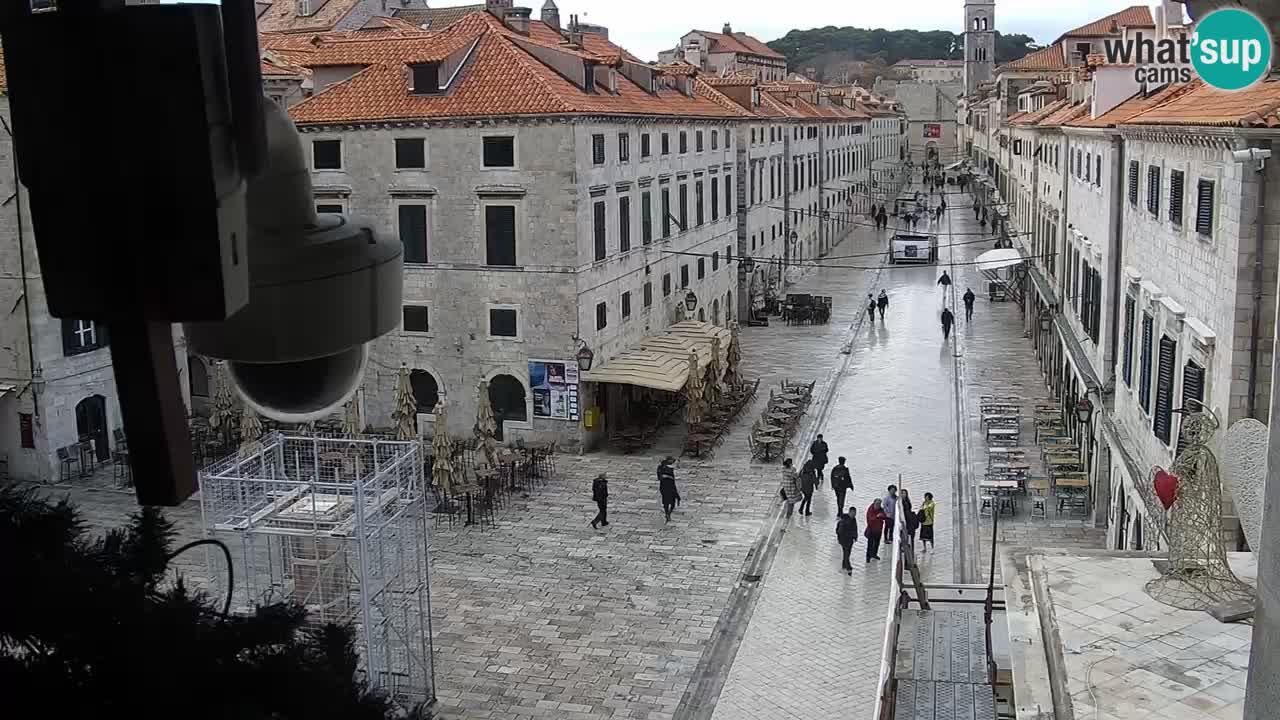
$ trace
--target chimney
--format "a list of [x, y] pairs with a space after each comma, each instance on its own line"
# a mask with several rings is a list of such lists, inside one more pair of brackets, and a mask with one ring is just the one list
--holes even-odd
[[558, 7], [553, 0], [546, 0], [541, 9], [541, 19], [543, 23], [558, 31], [560, 28], [560, 19]]
[[517, 33], [528, 36], [532, 9], [525, 7], [512, 7], [507, 10], [504, 19], [505, 24]]
[[727, 35], [732, 35], [733, 31], [729, 22], [725, 22], [722, 29], [722, 34]]
[[583, 49], [583, 39], [582, 34], [578, 28], [578, 24], [577, 15], [573, 13], [570, 17], [569, 27], [566, 36], [565, 43], [569, 48], [579, 50]]
[[492, 14], [501, 19], [505, 16], [506, 12], [512, 8], [513, 4], [513, 0], [485, 0], [485, 9]]

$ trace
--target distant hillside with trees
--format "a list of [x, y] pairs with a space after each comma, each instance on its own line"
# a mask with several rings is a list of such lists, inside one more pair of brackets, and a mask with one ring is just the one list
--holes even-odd
[[[787, 56], [791, 70], [802, 73], [811, 68], [816, 71], [818, 80], [836, 81], [847, 75], [849, 80], [859, 80], [870, 74], [886, 74], [888, 67], [903, 59], [963, 59], [963, 36], [949, 31], [890, 30], [827, 26], [808, 30], [793, 30], [783, 37], [768, 43], [771, 48]], [[996, 63], [1001, 64], [1020, 58], [1038, 48], [1031, 37], [1023, 34], [1006, 35], [996, 32]]]

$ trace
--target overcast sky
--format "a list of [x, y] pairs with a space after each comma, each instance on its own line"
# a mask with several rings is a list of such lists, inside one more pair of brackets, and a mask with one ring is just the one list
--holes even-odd
[[[658, 51], [676, 46], [679, 36], [691, 28], [718, 32], [726, 21], [737, 31], [746, 32], [765, 41], [776, 39], [792, 29], [807, 29], [829, 25], [893, 29], [948, 30], [960, 33], [963, 23], [963, 0], [847, 0], [843, 2], [828, 0], [645, 0], [556, 0], [564, 23], [570, 14], [578, 14], [582, 21], [608, 26], [611, 40], [646, 60], [656, 59]], [[1138, 0], [1074, 0], [1069, 3], [1048, 3], [1043, 0], [998, 0], [996, 7], [996, 27], [1002, 32], [1028, 34], [1041, 43], [1050, 42], [1064, 31], [1136, 4], [1148, 4]], [[431, 0], [431, 7], [472, 4], [480, 0]], [[536, 18], [544, 0], [516, 0], [516, 5], [532, 6]]]

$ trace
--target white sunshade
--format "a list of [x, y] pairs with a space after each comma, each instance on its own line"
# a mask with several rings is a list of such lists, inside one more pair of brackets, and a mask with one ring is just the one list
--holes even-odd
[[1018, 250], [1011, 248], [999, 248], [985, 252], [976, 258], [975, 265], [979, 271], [993, 271], [1022, 264], [1023, 260]]

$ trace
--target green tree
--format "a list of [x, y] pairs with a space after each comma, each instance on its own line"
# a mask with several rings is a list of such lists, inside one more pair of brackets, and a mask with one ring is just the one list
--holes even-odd
[[[792, 30], [783, 37], [768, 43], [771, 48], [787, 56], [791, 68], [798, 71], [813, 66], [823, 77], [827, 66], [834, 62], [882, 62], [888, 66], [904, 59], [963, 59], [963, 36], [946, 31], [893, 30], [827, 26], [808, 30]], [[1036, 49], [1031, 37], [1020, 34], [1006, 35], [996, 32], [996, 63], [1002, 63], [1017, 59]]]

